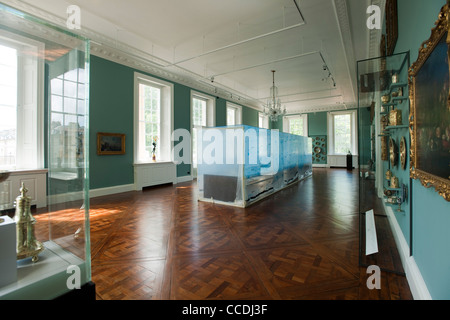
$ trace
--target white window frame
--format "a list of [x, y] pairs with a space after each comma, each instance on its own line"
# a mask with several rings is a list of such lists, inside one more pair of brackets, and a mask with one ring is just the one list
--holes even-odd
[[283, 132], [287, 133], [291, 133], [290, 130], [290, 121], [296, 119], [303, 119], [303, 132], [302, 136], [308, 137], [308, 119], [307, 114], [302, 114], [298, 115], [294, 115], [284, 116], [283, 119]]
[[192, 144], [191, 153], [191, 174], [193, 178], [197, 178], [197, 168], [194, 167], [194, 151], [193, 132], [194, 128], [198, 128], [198, 126], [194, 126], [193, 119], [193, 111], [194, 99], [198, 99], [206, 101], [206, 127], [214, 127], [216, 124], [216, 98], [202, 93], [191, 90], [191, 94], [190, 98], [191, 104], [190, 108], [191, 138], [191, 146]]
[[328, 117], [328, 125], [329, 155], [345, 155], [343, 154], [339, 154], [335, 152], [335, 142], [334, 135], [335, 131], [334, 126], [334, 116], [339, 115], [344, 115], [349, 114], [351, 117], [351, 144], [352, 144], [350, 152], [354, 155], [358, 155], [358, 143], [357, 120], [357, 110], [347, 110], [345, 111], [328, 112], [327, 119]]
[[45, 47], [44, 43], [11, 33], [6, 31], [0, 30], [0, 43], [5, 46], [12, 47], [18, 51], [17, 105], [16, 164], [12, 167], [8, 167], [9, 170], [40, 169], [44, 168], [44, 92], [45, 70], [44, 60], [42, 58], [45, 54]]
[[269, 129], [269, 117], [261, 112], [259, 112], [258, 115], [258, 124], [259, 128], [268, 129]]
[[[226, 103], [227, 117], [227, 126], [234, 125], [241, 125], [242, 123], [242, 107], [238, 105], [233, 104], [229, 102]], [[233, 109], [235, 112], [234, 123], [232, 124], [228, 123], [228, 111], [229, 109]]]
[[173, 142], [171, 137], [173, 129], [174, 88], [173, 84], [160, 79], [149, 76], [135, 71], [134, 76], [134, 164], [153, 163], [151, 154], [141, 154], [139, 146], [142, 142], [140, 134], [139, 121], [140, 110], [139, 99], [139, 85], [144, 84], [150, 86], [161, 88], [160, 121], [160, 139], [158, 142], [160, 145], [160, 153], [157, 157], [157, 162], [164, 162], [173, 161]]

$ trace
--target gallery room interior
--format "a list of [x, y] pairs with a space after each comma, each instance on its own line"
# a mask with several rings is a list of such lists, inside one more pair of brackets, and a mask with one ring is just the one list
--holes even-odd
[[0, 0], [0, 300], [295, 300], [450, 300], [450, 257], [447, 253], [450, 241], [450, 168], [449, 3], [445, 0], [190, 0], [145, 1], [97, 0]]

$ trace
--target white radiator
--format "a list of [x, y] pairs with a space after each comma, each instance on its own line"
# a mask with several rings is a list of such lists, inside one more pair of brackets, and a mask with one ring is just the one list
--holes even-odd
[[176, 165], [172, 162], [156, 162], [154, 163], [150, 163], [134, 164], [135, 188], [137, 190], [142, 190], [143, 187], [153, 186], [158, 185], [170, 183], [176, 184]]
[[36, 205], [37, 208], [47, 207], [47, 176], [46, 178], [47, 169], [42, 169], [40, 170], [34, 170], [12, 171], [8, 179], [1, 183], [0, 184], [0, 210], [13, 209], [15, 200], [19, 196], [21, 185], [23, 182], [28, 190], [27, 194], [32, 200], [30, 205]]
[[[347, 166], [347, 156], [345, 155], [328, 155], [328, 167], [342, 167], [346, 168]], [[354, 168], [358, 168], [358, 157], [357, 155], [353, 155], [352, 160], [353, 158], [353, 166]]]

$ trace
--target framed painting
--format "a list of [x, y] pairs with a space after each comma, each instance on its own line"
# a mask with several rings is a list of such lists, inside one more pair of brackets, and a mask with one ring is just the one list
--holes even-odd
[[411, 108], [410, 117], [411, 149], [410, 174], [411, 178], [420, 180], [423, 186], [429, 188], [434, 187], [438, 193], [448, 201], [450, 201], [450, 97], [449, 74], [449, 46], [450, 42], [449, 29], [449, 4], [442, 8], [439, 17], [429, 39], [422, 44], [419, 53], [418, 60], [409, 68], [409, 77]]
[[113, 133], [108, 133], [99, 132], [97, 135], [97, 155], [121, 155], [125, 154], [125, 134]]

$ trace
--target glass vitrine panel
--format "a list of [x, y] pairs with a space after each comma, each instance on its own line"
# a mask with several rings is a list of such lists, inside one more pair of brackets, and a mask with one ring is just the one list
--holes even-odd
[[[11, 127], [17, 140], [16, 144], [15, 162], [5, 169], [10, 174], [8, 179], [0, 183], [2, 194], [12, 200], [20, 195], [20, 187], [25, 187], [31, 200], [31, 214], [35, 222], [28, 226], [26, 232], [33, 233], [36, 240], [45, 248], [34, 257], [26, 257], [16, 261], [16, 278], [10, 278], [9, 283], [0, 286], [0, 299], [53, 299], [91, 281], [89, 220], [89, 40], [37, 18], [0, 4], [0, 45], [15, 50], [15, 69], [8, 65], [9, 71], [17, 77], [3, 78], [2, 85], [17, 89], [7, 107], [12, 116]], [[1, 213], [3, 217], [12, 219], [16, 226], [16, 235], [24, 231], [17, 219], [20, 209], [18, 205], [14, 209], [4, 200]]]
[[[365, 266], [376, 265], [385, 270], [403, 272], [400, 261], [395, 257], [396, 248], [390, 246], [394, 242], [390, 228], [389, 219], [406, 221], [406, 224], [400, 223], [400, 225], [410, 225], [410, 205], [409, 192], [410, 188], [409, 167], [409, 148], [410, 144], [409, 123], [409, 108], [408, 71], [410, 65], [409, 53], [401, 53], [390, 56], [358, 61], [359, 145], [359, 209], [361, 214], [360, 233], [360, 263]], [[405, 155], [401, 162], [399, 151], [400, 144], [404, 145]], [[374, 230], [376, 235], [376, 244], [369, 239], [375, 239], [368, 230]], [[410, 234], [407, 229], [404, 234]]]

